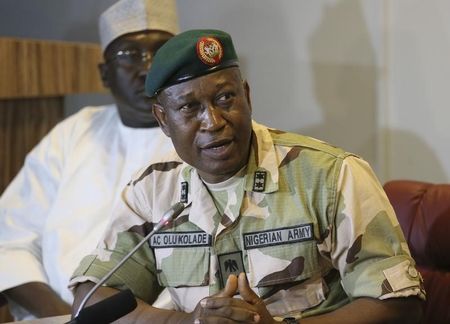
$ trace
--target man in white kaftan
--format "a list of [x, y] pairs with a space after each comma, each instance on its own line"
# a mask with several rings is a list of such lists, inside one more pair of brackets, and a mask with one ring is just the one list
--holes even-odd
[[143, 91], [146, 72], [157, 49], [178, 31], [175, 1], [147, 0], [122, 0], [105, 11], [100, 18], [100, 36], [105, 62], [99, 66], [104, 84], [110, 89], [117, 104], [98, 107], [87, 107], [57, 125], [28, 155], [22, 169], [0, 198], [0, 291], [8, 297], [11, 311], [16, 319], [24, 319], [69, 313], [73, 297], [67, 286], [71, 275], [83, 256], [92, 251], [105, 230], [115, 203], [120, 197], [121, 188], [129, 181], [131, 174], [139, 168], [173, 149], [170, 139], [163, 135], [151, 112], [151, 103]]

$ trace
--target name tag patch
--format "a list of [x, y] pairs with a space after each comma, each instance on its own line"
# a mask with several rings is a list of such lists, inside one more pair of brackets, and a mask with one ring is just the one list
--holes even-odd
[[197, 232], [169, 232], [157, 233], [151, 237], [150, 242], [150, 246], [153, 248], [171, 248], [178, 247], [183, 248], [190, 247], [207, 246], [211, 246], [212, 238], [208, 233], [201, 231]]
[[244, 249], [246, 250], [258, 248], [263, 247], [294, 243], [299, 242], [313, 240], [313, 229], [312, 222], [308, 224], [304, 224], [291, 227], [280, 228], [271, 230], [247, 233], [243, 234], [244, 242]]

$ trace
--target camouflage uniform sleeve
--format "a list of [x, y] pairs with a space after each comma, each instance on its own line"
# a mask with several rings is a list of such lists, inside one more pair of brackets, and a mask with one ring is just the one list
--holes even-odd
[[[130, 251], [136, 246], [151, 229], [153, 225], [143, 215], [147, 214], [147, 218], [151, 212], [142, 192], [143, 188], [142, 184], [135, 185], [131, 183], [123, 190], [122, 199], [114, 209], [112, 220], [98, 246], [91, 255], [85, 256], [72, 276], [69, 287], [73, 288], [78, 283], [88, 281], [97, 282], [105, 275]], [[106, 286], [122, 289], [130, 288], [136, 296], [150, 304], [154, 301], [162, 289], [158, 284], [156, 273], [154, 256], [148, 244], [144, 244], [106, 283]]]
[[411, 257], [408, 247], [394, 211], [382, 187], [367, 162], [355, 156], [350, 156], [344, 159], [338, 182], [338, 191], [331, 255], [334, 266], [339, 270], [342, 280], [342, 286], [350, 298], [365, 297], [370, 297], [382, 299], [414, 295], [424, 298], [422, 279], [415, 267], [415, 262]]

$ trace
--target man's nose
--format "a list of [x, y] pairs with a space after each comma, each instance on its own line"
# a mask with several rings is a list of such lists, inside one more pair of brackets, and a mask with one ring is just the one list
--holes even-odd
[[222, 112], [219, 108], [215, 107], [211, 104], [210, 104], [203, 110], [202, 117], [202, 121], [201, 126], [202, 130], [212, 131], [216, 131], [221, 129], [222, 128], [223, 128], [226, 123], [226, 121], [223, 117]]
[[143, 61], [140, 63], [139, 74], [141, 76], [145, 78], [151, 66], [152, 62], [151, 60], [146, 60], [148, 61]]

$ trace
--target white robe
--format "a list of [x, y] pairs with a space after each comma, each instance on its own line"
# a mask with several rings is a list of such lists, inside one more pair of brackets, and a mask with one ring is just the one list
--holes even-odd
[[[67, 287], [69, 279], [80, 260], [94, 249], [108, 223], [112, 209], [122, 190], [134, 171], [165, 154], [173, 151], [172, 143], [159, 128], [130, 128], [123, 125], [114, 105], [98, 107], [87, 107], [60, 123], [27, 155], [24, 166], [0, 198], [0, 291], [33, 281], [48, 283], [67, 303], [72, 303], [73, 297], [71, 292]], [[16, 319], [33, 318], [17, 305], [12, 305], [12, 312]]]

